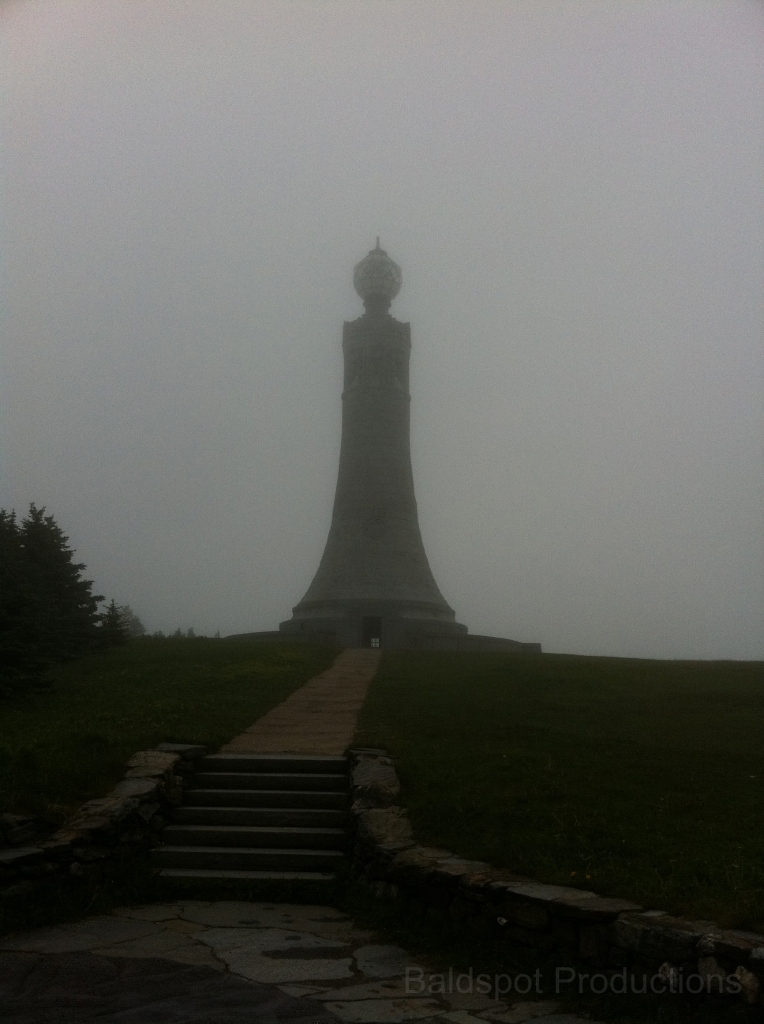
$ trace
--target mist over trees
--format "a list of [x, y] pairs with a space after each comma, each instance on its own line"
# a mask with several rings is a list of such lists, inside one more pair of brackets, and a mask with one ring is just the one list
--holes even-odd
[[122, 623], [129, 637], [137, 638], [146, 635], [146, 628], [138, 616], [128, 604], [123, 606], [117, 606]]

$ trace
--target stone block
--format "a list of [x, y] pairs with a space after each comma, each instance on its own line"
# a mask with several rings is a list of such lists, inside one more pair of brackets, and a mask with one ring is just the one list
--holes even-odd
[[490, 866], [484, 862], [462, 859], [450, 853], [446, 858], [438, 861], [434, 870], [435, 876], [440, 879], [455, 883]]
[[354, 797], [366, 798], [373, 806], [382, 807], [394, 804], [400, 794], [400, 784], [393, 763], [389, 758], [380, 756], [363, 756], [358, 759], [351, 772], [351, 783], [354, 790]]
[[151, 819], [160, 809], [160, 804], [156, 800], [151, 802], [145, 803], [138, 807], [137, 812], [138, 816], [148, 823]]
[[46, 859], [61, 860], [68, 858], [71, 854], [72, 844], [70, 839], [59, 839], [53, 838], [38, 844], [43, 851]]
[[702, 939], [707, 935], [721, 931], [710, 922], [692, 922], [667, 916], [655, 917], [649, 914], [625, 914], [616, 920], [611, 927], [615, 945], [648, 958], [675, 963], [682, 963], [695, 960]]
[[565, 899], [577, 901], [588, 898], [598, 898], [595, 893], [570, 887], [544, 884], [531, 881], [502, 885], [509, 899], [516, 898], [536, 901], [546, 904], [555, 903]]
[[759, 977], [760, 980], [764, 982], [764, 947], [760, 947], [752, 951], [746, 962], [746, 967]]
[[41, 862], [44, 856], [44, 852], [42, 848], [38, 847], [15, 847], [17, 848], [0, 849], [0, 866], [7, 868], [19, 868], [23, 866]]
[[510, 904], [504, 905], [501, 909], [501, 914], [514, 924], [534, 930], [544, 930], [549, 926], [550, 917], [546, 907], [532, 904]]
[[622, 899], [603, 897], [581, 891], [578, 896], [568, 895], [559, 898], [553, 901], [555, 913], [561, 913], [584, 920], [599, 921], [608, 921], [613, 920], [623, 913], [639, 913], [643, 908], [636, 904]]
[[127, 763], [128, 770], [125, 774], [125, 778], [149, 778], [165, 776], [169, 776], [180, 759], [179, 755], [158, 750], [149, 750], [147, 751], [140, 751], [133, 755]]
[[507, 872], [502, 872], [502, 877], [492, 879], [488, 884], [487, 888], [497, 899], [501, 899], [507, 891], [519, 885], [528, 884], [532, 883], [533, 879]]
[[761, 984], [758, 978], [751, 972], [741, 965], [737, 967], [734, 973], [741, 985], [742, 989], [741, 997], [749, 1004], [754, 1004], [758, 1002], [761, 989]]
[[390, 865], [390, 877], [399, 878], [405, 881], [408, 877], [415, 883], [430, 874], [437, 864], [439, 859], [446, 851], [435, 850], [420, 845], [416, 845], [397, 854]]
[[387, 843], [411, 840], [412, 832], [411, 824], [405, 811], [396, 806], [390, 806], [383, 808], [378, 808], [362, 811], [358, 816], [358, 833], [361, 840], [371, 841], [375, 843]]
[[137, 778], [124, 779], [116, 785], [112, 791], [112, 796], [135, 798], [139, 800], [142, 798], [147, 798], [156, 793], [160, 785], [160, 781], [155, 778], [149, 778], [145, 779]]
[[411, 848], [417, 845], [414, 839], [409, 839], [405, 840], [398, 840], [390, 842], [378, 843], [378, 850], [390, 861], [400, 852]]
[[[711, 956], [698, 958], [698, 963], [697, 972], [704, 978], [713, 983], [709, 986], [708, 991], [724, 991], [724, 981], [726, 973], [720, 966], [715, 957]], [[711, 986], [716, 985], [715, 989]]]
[[[71, 839], [73, 844], [83, 845], [96, 841], [105, 841], [116, 836], [116, 823], [101, 815], [93, 814], [85, 815], [72, 819], [68, 826], [68, 835]], [[59, 838], [58, 834], [53, 838]]]
[[719, 957], [726, 961], [731, 961], [736, 965], [750, 957], [753, 951], [758, 948], [764, 948], [764, 937], [760, 935], [737, 930], [720, 930], [703, 935], [698, 944], [698, 953]]

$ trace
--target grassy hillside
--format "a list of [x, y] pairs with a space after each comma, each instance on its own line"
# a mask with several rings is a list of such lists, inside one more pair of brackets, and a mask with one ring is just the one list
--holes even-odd
[[362, 713], [357, 742], [386, 748], [395, 756], [417, 838], [554, 883], [577, 885], [603, 894], [629, 897], [645, 906], [764, 931], [764, 664], [732, 662], [671, 662], [548, 655], [387, 653]]
[[0, 812], [50, 812], [62, 818], [86, 799], [105, 794], [123, 774], [125, 762], [136, 750], [150, 748], [162, 741], [202, 743], [215, 750], [333, 661], [336, 652], [326, 647], [288, 646], [198, 638], [194, 639], [140, 639], [56, 668], [50, 675], [55, 681], [51, 692], [0, 704]]

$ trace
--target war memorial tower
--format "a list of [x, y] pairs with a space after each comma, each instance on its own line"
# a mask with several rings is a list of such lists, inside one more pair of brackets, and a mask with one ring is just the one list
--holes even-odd
[[342, 433], [338, 476], [331, 525], [325, 549], [314, 579], [290, 619], [280, 624], [280, 633], [331, 635], [346, 646], [464, 648], [507, 647], [538, 650], [540, 645], [467, 635], [467, 627], [456, 622], [455, 614], [441, 594], [430, 569], [419, 528], [410, 453], [410, 400], [409, 389], [410, 325], [393, 318], [388, 310], [402, 283], [401, 269], [380, 247], [378, 238], [376, 247], [354, 268], [354, 287], [364, 302], [365, 314], [343, 327], [344, 382], [342, 398]]

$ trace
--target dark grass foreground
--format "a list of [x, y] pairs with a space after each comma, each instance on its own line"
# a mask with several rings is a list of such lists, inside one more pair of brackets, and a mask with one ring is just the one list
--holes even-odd
[[387, 748], [396, 759], [403, 787], [402, 802], [409, 808], [417, 839], [552, 883], [574, 885], [678, 914], [764, 932], [764, 664], [736, 662], [672, 662], [568, 656], [389, 652], [361, 714], [357, 743]]
[[273, 645], [197, 638], [193, 639], [139, 639], [56, 668], [49, 675], [55, 680], [52, 691], [0, 703], [0, 812], [50, 813], [62, 819], [86, 799], [104, 795], [123, 776], [125, 763], [136, 750], [149, 749], [164, 741], [199, 743], [215, 750], [331, 663], [337, 652], [327, 647]]

